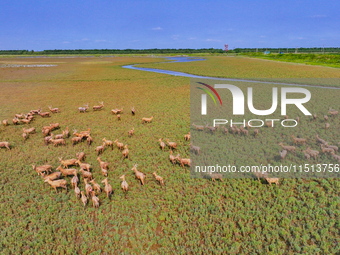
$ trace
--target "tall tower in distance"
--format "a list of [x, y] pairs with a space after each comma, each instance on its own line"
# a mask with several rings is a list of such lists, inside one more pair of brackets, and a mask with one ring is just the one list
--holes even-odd
[[228, 44], [225, 44], [224, 47], [224, 51], [228, 52]]

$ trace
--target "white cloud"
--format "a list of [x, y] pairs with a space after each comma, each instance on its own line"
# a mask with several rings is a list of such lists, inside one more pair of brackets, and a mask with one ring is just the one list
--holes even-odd
[[154, 27], [156, 28], [152, 28], [152, 30], [162, 30], [162, 28], [160, 27]]
[[180, 35], [173, 35], [170, 37], [174, 40], [178, 40], [179, 36]]
[[207, 39], [204, 41], [211, 42], [221, 42], [221, 40], [215, 39]]
[[190, 37], [189, 40], [196, 40], [198, 38], [194, 37]]
[[261, 35], [260, 38], [265, 38], [266, 36]]
[[69, 44], [71, 42], [67, 41], [64, 41], [61, 43], [65, 44]]
[[97, 43], [100, 42], [106, 42], [105, 38], [104, 40], [100, 40], [98, 39], [94, 41]]
[[84, 38], [80, 41], [89, 41], [89, 39], [88, 38]]

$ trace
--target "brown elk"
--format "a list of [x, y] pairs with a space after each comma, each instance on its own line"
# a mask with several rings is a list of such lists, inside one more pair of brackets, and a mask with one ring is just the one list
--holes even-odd
[[62, 165], [67, 168], [68, 166], [77, 165], [77, 159], [73, 159], [63, 160], [61, 156], [59, 159], [59, 161], [61, 164]]
[[8, 148], [6, 149], [10, 150], [10, 146], [9, 142], [5, 141], [4, 142], [0, 142], [0, 148]]
[[39, 112], [41, 113], [37, 113], [42, 117], [45, 118], [46, 117], [50, 117], [50, 112]]
[[180, 158], [180, 154], [177, 154], [176, 159], [184, 169], [185, 164], [186, 165], [190, 167], [191, 165], [191, 160], [188, 158]]
[[162, 140], [162, 139], [161, 137], [158, 141], [160, 142], [160, 147], [162, 150], [163, 151], [164, 151], [165, 145], [165, 144]]
[[53, 113], [59, 113], [59, 108], [52, 108], [52, 106], [48, 106], [49, 110]]
[[135, 172], [135, 177], [140, 180], [142, 185], [144, 185], [145, 180], [146, 176], [145, 174], [137, 170], [137, 164], [135, 164], [131, 170]]
[[162, 177], [156, 174], [156, 172], [153, 172], [153, 176], [155, 177], [156, 181], [158, 181], [163, 187], [164, 185], [164, 181]]
[[57, 191], [57, 187], [60, 187], [66, 189], [67, 192], [67, 181], [62, 179], [53, 181], [48, 178], [43, 182], [48, 182], [51, 186], [52, 187], [55, 189], [56, 193], [58, 193]]
[[125, 175], [122, 175], [122, 176], [118, 178], [122, 179], [121, 187], [125, 193], [126, 191], [127, 193], [128, 188], [128, 184], [125, 179]]
[[72, 168], [68, 169], [68, 168], [65, 169], [60, 166], [62, 165], [60, 165], [55, 169], [58, 170], [66, 177], [66, 176], [77, 175], [77, 169]]
[[187, 132], [189, 133], [185, 135], [184, 138], [186, 141], [189, 141], [191, 137], [190, 132]]
[[153, 118], [153, 116], [149, 117], [151, 118], [144, 118], [146, 117], [142, 118], [142, 124], [147, 123], [151, 123], [151, 122]]
[[125, 144], [124, 149], [122, 152], [122, 157], [123, 159], [128, 158], [129, 160], [129, 154], [128, 145], [126, 145]]
[[98, 146], [97, 146], [95, 150], [97, 154], [97, 156], [104, 152], [105, 147], [105, 143], [102, 144], [104, 145]]
[[66, 143], [64, 139], [53, 139], [53, 138], [48, 141], [52, 142], [55, 147], [59, 145], [66, 145]]
[[99, 102], [100, 105], [96, 106], [93, 106], [93, 110], [101, 110], [104, 106], [103, 102]]
[[169, 142], [169, 139], [166, 139], [169, 147], [171, 149], [176, 149], [177, 147], [177, 143], [173, 142]]
[[103, 161], [102, 161], [100, 157], [97, 157], [97, 159], [99, 162], [101, 169], [106, 169], [106, 171], [109, 167], [108, 168], [108, 163]]
[[128, 135], [129, 137], [133, 136], [134, 132], [134, 126], [132, 129], [128, 131]]
[[33, 170], [35, 170], [38, 174], [39, 175], [43, 174], [41, 173], [44, 172], [48, 172], [46, 173], [52, 172], [52, 166], [50, 165], [44, 165], [40, 166], [32, 165]]
[[111, 147], [112, 151], [113, 149], [113, 142], [110, 140], [106, 140], [106, 138], [103, 138], [102, 141], [104, 142], [105, 146]]
[[107, 178], [106, 178], [100, 183], [104, 183], [105, 185], [104, 190], [107, 196], [107, 198], [111, 199], [110, 198], [111, 194], [112, 196], [113, 191], [112, 187], [108, 182]]
[[79, 113], [85, 113], [89, 108], [88, 104], [89, 105], [88, 103], [86, 104], [82, 107], [79, 107], [78, 109]]
[[99, 203], [99, 198], [95, 196], [95, 191], [93, 191], [91, 192], [92, 196], [91, 198], [93, 203], [93, 207], [98, 208], [99, 208], [100, 202]]
[[97, 190], [97, 194], [100, 194], [101, 192], [101, 186], [99, 184], [95, 182], [95, 179], [93, 179], [89, 182], [93, 184], [93, 187], [96, 192]]

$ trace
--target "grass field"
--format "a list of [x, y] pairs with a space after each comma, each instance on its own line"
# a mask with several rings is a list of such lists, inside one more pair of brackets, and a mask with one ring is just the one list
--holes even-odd
[[[242, 58], [231, 58], [230, 62], [220, 57], [209, 57], [207, 61], [187, 63], [150, 64], [160, 59], [148, 58], [117, 57], [113, 58], [0, 58], [0, 64], [55, 64], [57, 67], [14, 67], [0, 68], [0, 120], [9, 119], [10, 126], [0, 126], [0, 141], [9, 141], [12, 146], [11, 151], [0, 149], [0, 212], [2, 216], [0, 248], [2, 254], [160, 254], [168, 253], [185, 254], [215, 253], [244, 254], [294, 254], [301, 253], [312, 254], [339, 253], [340, 207], [339, 193], [340, 183], [337, 179], [284, 179], [279, 186], [269, 186], [264, 181], [261, 185], [254, 179], [234, 179], [212, 182], [208, 179], [191, 179], [188, 168], [184, 169], [178, 165], [172, 165], [169, 160], [169, 149], [161, 151], [157, 140], [162, 137], [178, 143], [178, 152], [183, 157], [189, 157], [189, 142], [184, 141], [184, 136], [190, 129], [190, 79], [153, 73], [122, 69], [122, 65], [137, 63], [149, 66], [211, 76], [224, 76], [236, 78], [323, 78], [339, 78], [340, 73], [338, 69], [310, 66], [303, 66]], [[92, 173], [98, 183], [103, 179], [94, 149], [100, 144], [103, 137], [112, 140], [118, 139], [129, 146], [131, 160], [122, 160], [121, 151], [106, 148], [101, 157], [110, 164], [108, 179], [115, 191], [110, 202], [103, 193], [99, 195], [100, 207], [95, 210], [90, 202], [84, 210], [81, 201], [76, 199], [67, 176], [68, 190], [57, 193], [32, 169], [31, 164], [51, 164], [55, 168], [59, 166], [58, 157], [74, 158], [77, 151], [84, 151], [87, 156], [86, 162], [93, 166]], [[46, 124], [59, 122], [62, 130], [68, 127], [80, 131], [90, 128], [94, 143], [89, 147], [84, 143], [72, 146], [69, 138], [66, 146], [55, 147], [44, 145], [40, 130]], [[23, 125], [13, 126], [11, 121], [15, 113], [27, 112], [42, 107], [46, 111], [48, 105], [60, 108], [61, 112], [48, 118], [37, 117], [26, 127], [35, 127], [38, 132], [29, 136], [25, 143], [21, 137]], [[99, 101], [104, 101], [105, 109], [95, 112], [91, 109], [86, 114], [79, 114], [77, 108], [88, 102], [90, 106], [97, 105]], [[138, 163], [138, 170], [147, 174], [146, 185], [141, 186], [131, 170], [134, 163]], [[130, 188], [126, 196], [121, 189], [119, 176], [125, 173]], [[339, 116], [326, 138], [338, 139]], [[110, 109], [125, 107], [120, 122], [110, 113]], [[155, 171], [165, 179], [165, 187], [160, 187], [151, 174]], [[320, 115], [329, 104], [323, 102], [320, 106], [311, 106]], [[155, 117], [150, 124], [141, 124], [141, 117]], [[331, 95], [334, 108], [339, 109], [336, 93]], [[133, 126], [136, 134], [130, 138], [126, 134]], [[129, 114], [132, 106], [136, 107], [136, 117]], [[80, 189], [84, 191], [84, 184], [80, 175]]]

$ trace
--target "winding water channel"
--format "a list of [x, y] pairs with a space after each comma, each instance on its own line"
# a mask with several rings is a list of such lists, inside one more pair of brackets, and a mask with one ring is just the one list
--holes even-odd
[[[254, 80], [242, 79], [224, 78], [214, 77], [195, 75], [182, 72], [168, 70], [151, 68], [139, 67], [135, 66], [138, 64], [133, 64], [135, 65], [127, 65], [122, 67], [124, 68], [136, 70], [152, 72], [166, 74], [175, 76], [179, 76], [193, 78], [198, 78], [207, 79], [218, 80], [231, 81], [244, 82], [255, 83], [272, 84], [289, 86], [310, 87], [318, 88], [331, 89], [335, 89], [339, 91], [340, 87], [319, 86], [317, 85], [300, 84], [288, 83], [273, 82], [267, 81], [262, 81]], [[185, 57], [167, 57], [167, 59], [172, 60], [174, 61], [169, 62], [159, 62], [162, 63], [169, 63], [169, 64], [177, 62], [184, 62], [201, 61], [205, 61], [205, 59], [203, 58]]]

